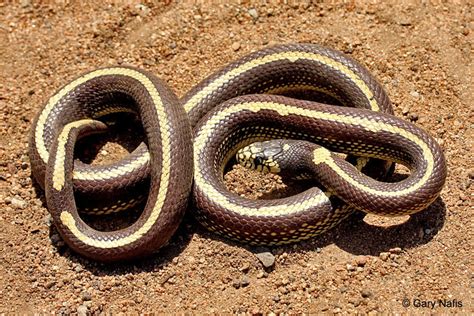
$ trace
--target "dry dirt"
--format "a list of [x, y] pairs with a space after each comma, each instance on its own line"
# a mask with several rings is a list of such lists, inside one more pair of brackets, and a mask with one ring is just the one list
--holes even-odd
[[[33, 4], [37, 1], [23, 0], [16, 4], [0, 4], [0, 305], [0, 312], [38, 313], [42, 312], [87, 314], [130, 312], [252, 313], [351, 312], [473, 312], [472, 205], [474, 169], [472, 163], [473, 133], [472, 62], [473, 25], [471, 7], [467, 1], [440, 5], [423, 1], [420, 5], [376, 4], [365, 5], [349, 1], [345, 4], [252, 5], [247, 1], [240, 5], [199, 5], [180, 3], [110, 5], [95, 1], [84, 4]], [[44, 205], [44, 195], [32, 185], [26, 142], [32, 120], [49, 96], [64, 83], [81, 73], [100, 66], [126, 64], [148, 69], [168, 82], [180, 96], [206, 76], [238, 57], [269, 45], [290, 42], [314, 42], [341, 50], [367, 66], [384, 85], [394, 104], [396, 115], [412, 121], [431, 133], [444, 148], [449, 168], [447, 183], [439, 199], [428, 209], [410, 218], [388, 219], [372, 216], [352, 218], [328, 233], [303, 243], [270, 249], [276, 260], [272, 269], [265, 270], [255, 254], [258, 250], [225, 240], [205, 231], [188, 215], [170, 244], [153, 257], [140, 262], [110, 265], [98, 264], [71, 253], [60, 239]], [[274, 177], [248, 173], [236, 168], [227, 177], [228, 187], [241, 194], [258, 197], [286, 185]], [[416, 303], [442, 299], [455, 307], [414, 307]], [[403, 299], [409, 300], [410, 308], [403, 307]]]

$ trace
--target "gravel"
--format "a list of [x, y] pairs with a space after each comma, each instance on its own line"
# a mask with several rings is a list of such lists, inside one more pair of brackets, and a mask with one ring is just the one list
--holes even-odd
[[270, 252], [263, 252], [261, 253], [254, 254], [259, 260], [262, 264], [264, 268], [270, 268], [274, 266], [275, 262], [275, 256]]

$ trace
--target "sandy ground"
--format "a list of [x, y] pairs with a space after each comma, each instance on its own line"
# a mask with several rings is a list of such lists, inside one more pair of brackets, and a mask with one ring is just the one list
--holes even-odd
[[[467, 2], [439, 5], [424, 3], [417, 6], [386, 4], [361, 5], [350, 2], [338, 5], [309, 4], [293, 5], [205, 5], [179, 4], [107, 5], [96, 1], [81, 5], [36, 5], [33, 1], [23, 0], [16, 4], [0, 4], [0, 312], [108, 313], [158, 311], [170, 313], [181, 311], [196, 313], [229, 312], [236, 313], [365, 312], [473, 312], [472, 201], [474, 170], [472, 163], [473, 133], [472, 80], [472, 12]], [[290, 42], [313, 42], [339, 49], [366, 65], [383, 84], [391, 97], [397, 115], [413, 122], [430, 132], [444, 148], [449, 168], [447, 183], [439, 199], [429, 209], [409, 218], [389, 219], [367, 216], [364, 220], [353, 218], [328, 233], [303, 243], [270, 249], [276, 261], [272, 268], [265, 270], [255, 254], [258, 250], [224, 240], [202, 229], [189, 215], [169, 245], [155, 256], [141, 262], [111, 265], [98, 264], [71, 253], [59, 237], [44, 205], [44, 195], [32, 185], [27, 149], [28, 133], [34, 116], [51, 94], [64, 83], [83, 72], [100, 66], [126, 64], [148, 69], [168, 82], [180, 96], [206, 76], [239, 56], [273, 44]], [[278, 178], [245, 172], [237, 168], [225, 177], [230, 189], [253, 198], [286, 187]], [[428, 301], [436, 301], [431, 311]]]

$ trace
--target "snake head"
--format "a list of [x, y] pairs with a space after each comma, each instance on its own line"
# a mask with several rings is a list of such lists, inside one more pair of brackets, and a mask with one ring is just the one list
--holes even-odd
[[306, 142], [297, 140], [279, 139], [254, 143], [239, 150], [236, 155], [237, 161], [244, 167], [266, 173], [278, 173], [284, 176], [289, 176], [292, 178], [297, 174], [303, 173], [305, 168], [305, 153], [304, 146]]
[[309, 166], [312, 158], [312, 149], [315, 145], [306, 141], [285, 139], [277, 139], [268, 141], [254, 143], [239, 150], [236, 155], [237, 162], [246, 168], [268, 173], [280, 174], [282, 177], [299, 180], [312, 178]]

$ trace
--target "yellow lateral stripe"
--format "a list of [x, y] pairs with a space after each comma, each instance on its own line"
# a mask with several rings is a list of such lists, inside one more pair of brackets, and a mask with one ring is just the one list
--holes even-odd
[[125, 107], [114, 107], [110, 108], [107, 108], [103, 110], [99, 111], [94, 114], [94, 117], [97, 118], [111, 114], [120, 113], [130, 113], [134, 114], [137, 112], [133, 110], [133, 109]]
[[148, 161], [150, 160], [149, 152], [145, 152], [136, 159], [131, 161], [125, 165], [120, 165], [113, 169], [109, 169], [103, 172], [89, 171], [79, 171], [81, 172], [73, 171], [73, 178], [77, 180], [104, 180], [122, 175], [126, 173], [130, 173], [142, 166]]
[[330, 67], [346, 75], [363, 93], [369, 102], [371, 110], [376, 111], [380, 110], [372, 92], [365, 82], [358, 75], [345, 65], [327, 56], [315, 53], [296, 51], [289, 51], [264, 56], [249, 61], [225, 73], [221, 76], [217, 78], [207, 86], [195, 95], [184, 105], [187, 113], [189, 113], [201, 100], [215, 91], [233, 78], [249, 70], [265, 64], [276, 61], [286, 59], [294, 62], [300, 59], [305, 59], [318, 62]]
[[141, 83], [147, 90], [154, 103], [157, 114], [162, 143], [160, 147], [162, 154], [163, 160], [157, 199], [150, 215], [142, 226], [136, 231], [128, 236], [113, 240], [98, 240], [90, 237], [81, 232], [71, 214], [67, 211], [63, 211], [60, 216], [62, 223], [82, 242], [90, 246], [101, 248], [114, 248], [124, 246], [136, 241], [144, 236], [157, 221], [166, 198], [169, 186], [170, 167], [171, 159], [171, 151], [170, 132], [167, 128], [168, 117], [164, 109], [161, 98], [153, 83], [143, 74], [135, 70], [124, 68], [111, 68], [94, 71], [80, 78], [68, 85], [68, 91], [61, 90], [57, 95], [65, 95], [69, 90], [73, 89], [82, 83], [93, 78], [106, 75], [123, 75], [134, 79]]
[[368, 130], [375, 132], [383, 131], [399, 135], [415, 143], [420, 147], [427, 162], [427, 166], [424, 176], [416, 184], [396, 193], [378, 192], [377, 194], [383, 195], [387, 194], [396, 196], [400, 196], [406, 194], [415, 190], [425, 183], [433, 170], [434, 162], [433, 156], [427, 145], [415, 135], [405, 130], [395, 126], [375, 121], [365, 118], [357, 118], [344, 115], [324, 112], [315, 110], [303, 109], [283, 104], [271, 102], [250, 102], [246, 103], [240, 103], [221, 110], [208, 119], [206, 123], [199, 131], [195, 139], [194, 146], [195, 184], [201, 188], [207, 194], [211, 200], [215, 201], [224, 207], [234, 211], [242, 215], [263, 216], [276, 216], [286, 214], [290, 214], [289, 210], [305, 209], [311, 205], [318, 205], [324, 201], [328, 201], [323, 192], [316, 197], [304, 202], [304, 208], [299, 205], [282, 205], [275, 207], [268, 207], [256, 209], [252, 208], [247, 208], [233, 203], [220, 193], [212, 186], [208, 184], [202, 175], [202, 169], [199, 158], [206, 147], [211, 135], [219, 122], [231, 114], [246, 110], [256, 112], [263, 110], [272, 110], [277, 112], [281, 115], [297, 115], [353, 125], [358, 125]]
[[58, 191], [60, 191], [63, 189], [65, 181], [65, 167], [64, 169], [65, 159], [66, 143], [73, 128], [76, 128], [85, 125], [93, 123], [94, 121], [90, 119], [85, 119], [72, 122], [66, 125], [63, 129], [58, 137], [58, 144], [54, 163], [53, 178], [52, 177], [53, 184], [53, 188]]

